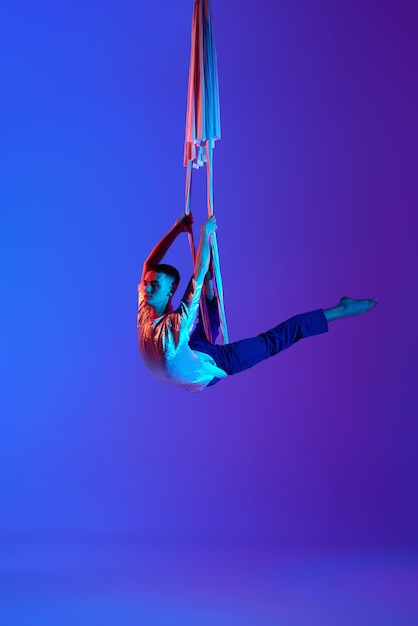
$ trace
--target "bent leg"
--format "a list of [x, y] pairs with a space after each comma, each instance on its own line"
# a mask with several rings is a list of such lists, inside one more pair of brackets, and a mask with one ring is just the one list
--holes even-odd
[[221, 346], [215, 345], [210, 345], [210, 351], [201, 350], [210, 354], [220, 368], [226, 371], [228, 375], [232, 375], [251, 367], [289, 347], [301, 339], [328, 331], [328, 325], [323, 310], [319, 310], [295, 316], [266, 332], [255, 337], [242, 340]]
[[[198, 321], [195, 328], [190, 337], [189, 341], [189, 345], [192, 350], [206, 352], [206, 350], [201, 349], [201, 343], [206, 344], [208, 343], [205, 332], [200, 309], [199, 307]], [[215, 341], [219, 333], [220, 324], [217, 299], [215, 298], [211, 300], [206, 297], [206, 302], [209, 320], [213, 341]]]

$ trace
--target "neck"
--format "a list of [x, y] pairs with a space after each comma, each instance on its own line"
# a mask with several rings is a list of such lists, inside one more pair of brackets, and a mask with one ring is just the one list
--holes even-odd
[[159, 306], [152, 306], [154, 313], [154, 317], [157, 318], [170, 311], [172, 307], [171, 306], [171, 299], [169, 299], [164, 305], [164, 303]]

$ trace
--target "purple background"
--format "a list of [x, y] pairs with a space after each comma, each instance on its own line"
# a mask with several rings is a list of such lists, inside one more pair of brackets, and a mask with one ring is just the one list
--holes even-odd
[[[232, 341], [260, 332], [298, 312], [334, 305], [342, 295], [379, 298], [380, 305], [365, 316], [333, 323], [328, 334], [305, 341], [278, 357], [195, 396], [151, 380], [139, 358], [135, 329], [137, 284], [144, 257], [183, 209], [184, 173], [182, 161], [192, 2], [77, 2], [5, 3], [1, 22], [3, 55], [1, 245], [2, 286], [1, 501], [0, 532], [3, 537], [132, 537], [166, 539], [277, 539], [296, 543], [401, 542], [418, 539], [417, 434], [417, 224], [417, 4], [411, 1], [213, 2], [221, 98], [222, 139], [214, 154], [215, 202], [227, 314]], [[181, 268], [183, 288], [192, 270], [185, 236], [166, 258]], [[193, 203], [197, 229], [205, 216], [204, 173], [199, 172]]]

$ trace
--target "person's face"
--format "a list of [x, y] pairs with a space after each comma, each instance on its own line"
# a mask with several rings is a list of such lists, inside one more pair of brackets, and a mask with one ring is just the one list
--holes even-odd
[[145, 299], [147, 303], [155, 308], [156, 310], [160, 311], [164, 310], [172, 293], [173, 278], [166, 275], [167, 274], [159, 273], [151, 270], [146, 273], [144, 280]]

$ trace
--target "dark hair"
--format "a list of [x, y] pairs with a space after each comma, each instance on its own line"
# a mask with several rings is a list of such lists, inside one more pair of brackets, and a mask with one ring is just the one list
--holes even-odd
[[172, 294], [176, 291], [180, 281], [180, 274], [176, 268], [168, 264], [154, 264], [149, 269], [158, 273], [162, 273], [172, 278], [173, 278], [173, 283]]

